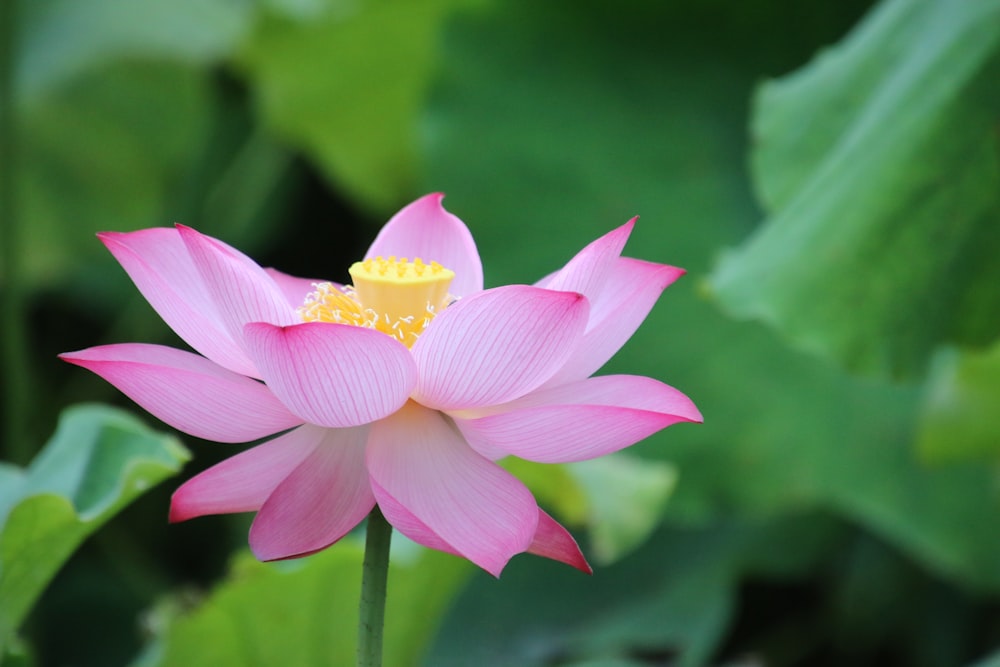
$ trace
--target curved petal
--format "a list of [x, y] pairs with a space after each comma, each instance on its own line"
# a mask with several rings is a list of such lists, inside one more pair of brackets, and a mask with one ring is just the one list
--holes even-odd
[[263, 384], [229, 371], [198, 355], [166, 346], [134, 343], [101, 346], [59, 355], [63, 360], [88, 369], [102, 377], [154, 416], [181, 431], [200, 438], [221, 442], [249, 442], [301, 424], [303, 420], [290, 413]]
[[497, 577], [511, 556], [526, 550], [534, 539], [538, 521], [537, 506], [532, 495], [524, 485], [500, 467], [475, 453], [441, 414], [409, 401], [397, 414], [373, 424], [367, 452], [367, 463], [373, 490], [380, 507], [388, 520], [410, 538], [434, 548], [441, 548], [441, 542]]
[[566, 529], [548, 514], [539, 509], [539, 516], [538, 525], [534, 539], [528, 550], [529, 553], [559, 561], [567, 564], [587, 574], [592, 574], [593, 570], [585, 558], [576, 541]]
[[584, 248], [560, 270], [544, 279], [538, 286], [554, 290], [579, 292], [583, 294], [593, 303], [597, 301], [606, 287], [609, 275], [615, 262], [619, 257], [634, 227], [637, 218], [633, 218], [625, 224], [615, 229], [592, 242]]
[[491, 289], [461, 300], [439, 313], [413, 346], [412, 352], [420, 372], [414, 398], [422, 404], [438, 409], [463, 409], [503, 403], [523, 395], [538, 387], [566, 362], [583, 332], [589, 307], [586, 299], [578, 293], [552, 291], [534, 287], [516, 285]]
[[651, 378], [640, 376], [617, 375], [595, 377], [535, 393], [518, 401], [483, 412], [494, 413], [474, 418], [454, 417], [456, 424], [474, 448], [485, 447], [498, 449], [527, 460], [546, 463], [560, 463], [585, 460], [605, 455], [631, 445], [666, 427], [679, 422], [701, 421], [701, 416], [694, 404], [679, 391]]
[[245, 335], [249, 351], [272, 392], [295, 414], [310, 423], [333, 428], [357, 426], [388, 416], [405, 403], [416, 382], [416, 367], [407, 348], [394, 339], [376, 330], [346, 325], [316, 322], [284, 327], [259, 322], [247, 324]]
[[290, 305], [295, 308], [302, 306], [307, 296], [316, 290], [316, 285], [322, 283], [331, 281], [302, 278], [290, 275], [269, 267], [264, 269], [265, 273], [271, 278], [281, 291]]
[[311, 454], [323, 438], [325, 429], [305, 425], [284, 435], [230, 457], [198, 474], [180, 486], [172, 495], [169, 518], [170, 522], [184, 521], [199, 516], [255, 511], [259, 510], [277, 486]]
[[251, 526], [249, 537], [250, 547], [257, 558], [264, 561], [298, 557], [313, 553], [336, 542], [359, 523], [371, 511], [375, 503], [364, 464], [365, 446], [369, 427], [345, 429], [323, 429], [322, 437], [311, 453], [278, 485], [264, 503]]
[[402, 209], [383, 227], [366, 253], [364, 258], [393, 256], [410, 258], [419, 257], [426, 262], [435, 261], [456, 273], [450, 288], [450, 294], [461, 297], [483, 290], [483, 274], [480, 256], [472, 236], [465, 224], [456, 216], [446, 211], [442, 205], [443, 193], [433, 193], [416, 200]]
[[591, 313], [586, 332], [566, 362], [548, 381], [545, 386], [551, 386], [588, 377], [601, 368], [628, 340], [643, 322], [664, 289], [685, 273], [684, 269], [623, 257], [617, 259], [607, 277], [607, 284], [597, 301], [591, 305]]
[[239, 343], [243, 343], [243, 327], [249, 322], [264, 322], [281, 326], [299, 323], [303, 321], [273, 279], [249, 257], [222, 242], [183, 225], [176, 225], [177, 229], [201, 275], [208, 293], [216, 305], [220, 316], [231, 336]]
[[176, 229], [154, 228], [127, 233], [107, 232], [97, 235], [125, 270], [141, 293], [169, 327], [194, 349], [221, 366], [243, 375], [257, 377], [257, 371], [243, 350], [228, 330], [206, 289], [201, 277]]

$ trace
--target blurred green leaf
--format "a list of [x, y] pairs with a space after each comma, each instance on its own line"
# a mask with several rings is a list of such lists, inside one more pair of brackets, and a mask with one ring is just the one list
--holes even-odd
[[941, 353], [934, 363], [927, 384], [927, 393], [918, 436], [918, 450], [923, 457], [934, 463], [946, 463], [964, 459], [995, 460], [1000, 454], [1000, 370], [1000, 345], [996, 345], [984, 352], [950, 350]]
[[325, 174], [364, 205], [384, 214], [413, 194], [418, 173], [416, 146], [417, 121], [436, 58], [436, 45], [442, 21], [458, 7], [469, 4], [469, 0], [363, 1], [346, 4], [330, 0], [311, 2], [271, 2], [239, 55], [239, 63], [254, 90], [264, 123], [314, 159]]
[[[179, 614], [168, 609], [158, 622], [165, 625], [157, 642], [140, 662], [143, 667], [163, 666], [198, 667], [276, 665], [319, 667], [354, 664], [363, 547], [349, 540], [305, 559], [278, 563], [260, 563], [247, 553], [237, 557], [229, 578], [193, 609]], [[418, 557], [391, 560], [388, 587], [384, 655], [385, 665], [416, 665], [451, 598], [473, 568], [466, 560], [420, 548]]]
[[920, 374], [933, 348], [945, 340], [984, 345], [995, 337], [1000, 323], [1000, 227], [1000, 160], [996, 131], [1000, 108], [1000, 5], [998, 1], [894, 0], [881, 4], [846, 40], [805, 69], [760, 89], [754, 121], [754, 169], [759, 191], [772, 217], [745, 245], [722, 260], [711, 281], [725, 308], [738, 316], [759, 318], [776, 327], [799, 345], [829, 355], [852, 370], [893, 375]]
[[16, 472], [7, 466], [0, 471], [0, 609], [0, 652], [38, 596], [60, 567], [85, 538], [136, 497], [163, 479], [177, 472], [189, 454], [174, 438], [152, 431], [127, 413], [106, 407], [93, 405], [72, 407], [64, 412], [55, 434], [27, 470]]

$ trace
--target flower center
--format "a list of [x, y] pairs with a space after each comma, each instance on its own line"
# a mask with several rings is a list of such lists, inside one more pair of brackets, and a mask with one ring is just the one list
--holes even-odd
[[449, 301], [448, 289], [455, 273], [435, 262], [425, 263], [418, 257], [411, 261], [391, 256], [387, 259], [379, 257], [354, 263], [349, 270], [354, 286], [338, 286], [331, 283], [316, 284], [316, 291], [308, 295], [302, 307], [298, 309], [304, 321], [321, 321], [373, 328], [394, 337], [408, 347], [412, 345], [433, 318]]

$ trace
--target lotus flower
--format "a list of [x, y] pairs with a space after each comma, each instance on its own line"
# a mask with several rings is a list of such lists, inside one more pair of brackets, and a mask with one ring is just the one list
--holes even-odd
[[443, 194], [431, 194], [405, 207], [385, 225], [362, 260], [350, 268], [353, 286], [313, 282], [263, 268], [229, 245], [184, 226], [98, 235], [161, 318], [199, 354], [159, 345], [136, 343], [100, 346], [61, 355], [64, 360], [94, 371], [160, 420], [189, 435], [220, 442], [247, 442], [278, 435], [217, 464], [184, 483], [171, 497], [171, 522], [209, 514], [257, 512], [248, 536], [252, 551], [261, 560], [294, 558], [316, 552], [338, 541], [377, 505], [391, 525], [415, 542], [469, 559], [496, 577], [514, 554], [531, 552], [591, 571], [572, 535], [538, 506], [529, 489], [495, 462], [507, 455], [544, 463], [582, 461], [620, 450], [673, 423], [702, 419], [692, 402], [678, 391], [652, 378], [624, 375], [590, 377], [623, 345], [644, 319], [661, 292], [684, 272], [680, 269], [619, 256], [635, 220], [590, 243], [564, 267], [533, 286], [513, 285], [484, 290], [481, 262], [471, 234], [462, 221], [442, 208]]

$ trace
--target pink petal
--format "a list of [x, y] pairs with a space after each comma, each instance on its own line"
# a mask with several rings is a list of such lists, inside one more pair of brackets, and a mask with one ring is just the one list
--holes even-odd
[[534, 540], [528, 549], [529, 553], [559, 561], [567, 564], [587, 574], [592, 574], [593, 570], [588, 563], [574, 538], [565, 528], [545, 512], [539, 509], [539, 520]]
[[245, 442], [264, 437], [300, 424], [302, 420], [288, 411], [263, 384], [229, 371], [198, 355], [165, 346], [135, 343], [102, 346], [60, 355], [63, 360], [88, 369], [105, 379], [150, 413], [177, 429], [194, 436], [220, 442]]
[[497, 576], [511, 557], [526, 550], [534, 538], [538, 522], [537, 506], [532, 495], [524, 485], [500, 467], [475, 453], [465, 442], [443, 415], [409, 401], [398, 413], [373, 425], [367, 453], [367, 463], [373, 490], [380, 507], [388, 520], [410, 538], [434, 548], [451, 547], [445, 551], [457, 553]]
[[404, 207], [383, 227], [364, 257], [388, 256], [413, 258], [418, 257], [427, 262], [435, 261], [456, 273], [449, 292], [459, 298], [483, 290], [483, 275], [480, 257], [472, 236], [465, 224], [457, 217], [444, 209], [442, 202], [444, 195], [439, 192], [425, 196]]
[[284, 327], [259, 322], [247, 324], [245, 336], [249, 350], [269, 387], [288, 409], [310, 423], [335, 428], [358, 426], [389, 415], [405, 403], [416, 382], [416, 366], [407, 348], [391, 337], [376, 330], [346, 325], [316, 322]]
[[199, 516], [254, 511], [258, 511], [277, 486], [310, 455], [326, 435], [325, 429], [308, 425], [303, 426], [265, 443], [239, 453], [198, 474], [179, 487], [172, 495], [169, 520], [173, 522], [184, 521]]
[[425, 405], [439, 409], [462, 409], [502, 403], [526, 394], [543, 383], [566, 362], [584, 331], [589, 305], [581, 294], [546, 290], [534, 287], [515, 285], [487, 290], [458, 301], [440, 313], [413, 346], [412, 352], [420, 372], [414, 398]]
[[223, 322], [233, 339], [242, 344], [244, 325], [251, 322], [264, 322], [281, 326], [298, 323], [302, 320], [273, 279], [249, 257], [224, 243], [182, 225], [176, 226], [204, 282], [206, 289], [216, 306]]
[[616, 261], [607, 277], [607, 284], [597, 301], [592, 304], [587, 330], [581, 341], [563, 367], [550, 378], [545, 386], [551, 386], [588, 377], [602, 367], [628, 340], [643, 322], [664, 289], [684, 274], [684, 269], [622, 257]]
[[306, 296], [315, 291], [317, 284], [329, 281], [296, 277], [269, 267], [264, 269], [265, 273], [271, 278], [281, 291], [290, 305], [294, 308], [302, 306], [305, 300]]
[[219, 365], [243, 375], [256, 376], [257, 372], [252, 363], [229, 332], [207, 290], [177, 230], [162, 228], [152, 228], [129, 233], [108, 232], [97, 235], [123, 267], [141, 293], [171, 329], [193, 348]]
[[619, 257], [631, 233], [637, 218], [633, 218], [625, 224], [590, 243], [559, 271], [543, 280], [545, 285], [538, 285], [548, 289], [583, 293], [591, 302], [596, 302], [607, 285], [608, 279], [615, 262]]
[[264, 503], [252, 524], [249, 537], [250, 547], [257, 558], [264, 561], [304, 556], [327, 547], [337, 541], [358, 524], [373, 508], [375, 500], [368, 482], [364, 461], [368, 426], [348, 429], [323, 429], [322, 437], [311, 453], [274, 490]]
[[455, 423], [475, 449], [481, 446], [498, 449], [527, 460], [548, 463], [559, 463], [585, 460], [605, 455], [631, 445], [666, 427], [679, 422], [701, 421], [701, 415], [691, 401], [677, 390], [651, 378], [639, 376], [617, 375], [595, 377], [537, 392], [517, 401], [483, 411], [490, 414], [476, 418], [455, 418]]

